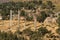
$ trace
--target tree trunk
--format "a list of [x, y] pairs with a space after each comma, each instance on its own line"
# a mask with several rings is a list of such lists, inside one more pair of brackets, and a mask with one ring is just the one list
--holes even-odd
[[18, 30], [20, 27], [20, 10], [18, 10]]
[[33, 14], [34, 26], [36, 30], [36, 23], [37, 19], [36, 21], [36, 16]]
[[12, 10], [10, 10], [10, 28], [12, 25]]
[[26, 18], [23, 19], [25, 19], [24, 22], [24, 27], [26, 27]]

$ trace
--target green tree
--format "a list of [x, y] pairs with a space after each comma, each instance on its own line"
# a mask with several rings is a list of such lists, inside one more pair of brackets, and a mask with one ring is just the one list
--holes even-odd
[[[56, 33], [60, 35], [60, 26], [57, 30], [56, 28]], [[59, 40], [60, 40], [60, 36], [59, 35]]]
[[21, 10], [21, 14], [20, 15], [25, 17], [26, 16], [27, 16], [26, 12], [23, 10]]
[[35, 32], [30, 36], [30, 40], [43, 40], [41, 38], [41, 34], [40, 34], [37, 32], [39, 31]]
[[60, 14], [57, 20], [58, 25], [60, 28]]
[[56, 28], [56, 32], [60, 35], [60, 28], [58, 28], [57, 30]]
[[26, 36], [31, 36], [34, 32], [30, 30], [32, 29], [28, 28], [24, 30], [23, 33], [24, 34], [28, 35]]
[[52, 13], [53, 16], [54, 12], [55, 6], [52, 2], [53, 1], [46, 1], [46, 3], [42, 3], [41, 7], [50, 17]]
[[20, 27], [20, 16], [21, 12], [20, 12], [23, 6], [21, 5], [23, 5], [22, 2], [19, 2], [15, 3], [15, 10], [17, 10], [18, 14], [18, 30]]
[[45, 39], [43, 37], [48, 33], [50, 32], [44, 27], [40, 27], [38, 30], [38, 32], [41, 36], [41, 39]]
[[42, 5], [43, 1], [41, 0], [39, 0], [39, 5]]
[[47, 18], [45, 17], [49, 17], [48, 16], [45, 11], [41, 11], [41, 12], [37, 17], [37, 21], [40, 22], [45, 22], [43, 21]]
[[26, 21], [27, 13], [23, 10], [21, 10], [21, 14], [20, 15], [24, 17], [24, 24], [25, 22], [24, 27], [26, 27]]
[[49, 32], [45, 27], [42, 27], [38, 29], [38, 32], [41, 33], [42, 36]]
[[[27, 2], [25, 6], [26, 8], [27, 6], [27, 9], [31, 10], [31, 14], [33, 15], [34, 23], [34, 27], [36, 27], [36, 18], [34, 13], [37, 7], [35, 3], [34, 5], [34, 2]], [[31, 17], [28, 18], [29, 20], [33, 18]]]
[[53, 9], [55, 9], [55, 5], [51, 2], [53, 1], [47, 1], [47, 3], [46, 8], [49, 9], [55, 10]]
[[33, 19], [33, 15], [31, 14], [29, 15], [27, 15], [26, 18], [27, 21], [32, 21]]

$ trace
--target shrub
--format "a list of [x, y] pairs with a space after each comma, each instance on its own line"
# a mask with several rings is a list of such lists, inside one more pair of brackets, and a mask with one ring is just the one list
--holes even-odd
[[7, 32], [9, 33], [5, 32], [0, 32], [0, 39], [3, 40], [27, 40], [25, 38], [21, 36], [17, 36], [16, 34], [12, 34], [12, 32]]
[[60, 28], [60, 15], [57, 20], [58, 25]]
[[25, 11], [23, 10], [22, 10], [20, 15], [22, 16], [26, 16], [27, 15]]
[[42, 36], [49, 32], [45, 27], [42, 27], [38, 29], [38, 31]]
[[47, 15], [45, 11], [42, 11], [39, 15], [38, 17], [37, 15], [37, 21], [40, 22], [44, 22], [45, 18], [46, 20]]
[[60, 33], [60, 28], [56, 29], [56, 31], [59, 35]]
[[32, 21], [33, 20], [33, 16], [26, 16], [26, 20], [28, 21]]

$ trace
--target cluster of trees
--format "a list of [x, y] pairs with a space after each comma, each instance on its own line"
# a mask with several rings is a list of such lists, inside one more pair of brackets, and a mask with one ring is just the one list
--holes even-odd
[[[10, 30], [9, 32], [2, 32], [0, 31], [0, 40], [44, 40], [44, 38], [46, 36], [46, 38], [45, 39], [49, 37], [46, 34], [49, 34], [49, 36], [50, 38], [53, 38], [53, 40], [57, 40], [55, 39], [56, 36], [55, 35], [53, 35], [53, 33], [51, 33], [51, 31], [49, 31], [46, 29], [46, 27], [40, 27], [38, 30], [35, 31], [33, 31], [30, 28], [28, 28], [22, 31], [17, 30], [15, 33], [12, 33]], [[60, 32], [59, 32], [60, 28], [55, 31], [59, 34], [57, 37], [59, 38]], [[29, 37], [27, 38], [27, 37]], [[29, 38], [29, 39], [28, 39]]]
[[17, 34], [13, 34], [12, 32], [1, 32], [0, 30], [0, 40], [27, 40], [25, 38], [20, 36], [18, 38]]
[[[55, 5], [50, 1], [46, 1], [46, 3], [45, 3], [41, 0], [38, 1], [30, 1], [26, 2], [28, 1], [24, 2], [10, 2], [4, 3], [0, 3], [0, 12], [3, 17], [4, 19], [4, 17], [7, 18], [7, 16], [10, 17], [7, 15], [10, 15], [10, 10], [15, 11], [12, 13], [17, 13], [18, 11], [19, 9], [19, 11], [24, 8], [24, 9], [28, 10], [32, 10], [30, 14], [34, 15], [30, 17], [28, 15], [26, 16], [26, 14], [29, 14], [27, 13], [23, 11], [22, 10], [20, 14], [22, 15], [20, 16], [28, 17], [29, 18], [25, 18], [30, 21], [31, 20], [33, 19], [33, 16], [38, 17], [35, 19], [38, 19], [36, 20], [40, 22], [41, 20], [43, 22], [46, 17], [51, 14], [53, 14], [53, 10], [55, 9]], [[35, 15], [37, 8], [41, 8], [42, 10], [42, 12], [39, 13], [41, 13], [41, 17], [40, 15], [38, 16], [36, 16], [36, 13]], [[47, 9], [49, 11], [46, 11]], [[46, 9], [46, 10], [45, 10], [45, 9]], [[43, 11], [43, 10], [44, 10], [44, 11]]]
[[[24, 30], [23, 32], [22, 30], [22, 32], [18, 30], [14, 33], [10, 32], [12, 31], [6, 32], [1, 32], [0, 30], [0, 40], [28, 40], [26, 36], [28, 36], [29, 40], [41, 40], [39, 39], [43, 40], [43, 38], [45, 35], [46, 34], [50, 32], [46, 29], [47, 28], [42, 27], [37, 30], [39, 31], [33, 31], [30, 29], [29, 28]], [[25, 34], [25, 38], [24, 36]]]
[[[2, 19], [7, 19], [5, 18], [10, 19], [10, 26], [12, 26], [13, 14], [17, 13], [16, 14], [18, 13], [18, 24], [20, 28], [20, 16], [24, 16], [25, 18], [24, 22], [25, 20], [25, 27], [26, 25], [26, 20], [29, 21], [34, 21], [34, 27], [36, 27], [36, 23], [37, 21], [40, 22], [44, 22], [44, 21], [46, 18], [47, 17], [51, 15], [52, 14], [54, 14], [54, 12], [53, 12], [55, 8], [55, 5], [50, 1], [43, 2], [45, 1], [41, 0], [38, 1], [31, 1], [19, 2], [12, 2], [0, 3], [0, 14], [2, 15]], [[41, 12], [38, 14], [36, 14], [36, 10], [39, 8], [41, 9], [39, 11]], [[32, 11], [29, 13], [28, 14], [25, 10], [30, 10]], [[24, 10], [21, 9], [26, 9]], [[28, 15], [30, 14], [30, 16]]]
[[[52, 34], [51, 31], [49, 31], [46, 29], [46, 27], [40, 27], [38, 30], [35, 31], [33, 31], [30, 28], [28, 28], [22, 31], [18, 30], [15, 33], [13, 33], [10, 31], [9, 32], [4, 32], [4, 31], [2, 32], [0, 31], [0, 40], [44, 40], [45, 35], [46, 37], [45, 39], [49, 37], [46, 36], [46, 34], [49, 34], [49, 36], [50, 38], [53, 38], [53, 40], [57, 40], [55, 39], [55, 35]], [[60, 34], [59, 30], [60, 31], [60, 28], [56, 30], [57, 33]], [[59, 37], [59, 36], [58, 37]], [[28, 37], [28, 38], [27, 37]], [[29, 38], [29, 39], [28, 39]]]

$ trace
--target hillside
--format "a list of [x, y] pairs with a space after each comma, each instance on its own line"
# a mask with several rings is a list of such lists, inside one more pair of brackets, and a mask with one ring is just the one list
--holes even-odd
[[[24, 0], [10, 0], [8, 1], [13, 1], [15, 2], [11, 2], [5, 3], [0, 4], [0, 10], [1, 8], [0, 13], [0, 40], [60, 40], [60, 35], [59, 37], [60, 33], [60, 13], [55, 13], [60, 11], [60, 1], [58, 0], [53, 0], [55, 1], [51, 0], [52, 1], [43, 0], [43, 3], [42, 1], [38, 1]], [[18, 2], [20, 1], [27, 1], [25, 2]], [[7, 2], [7, 0], [5, 1], [6, 2]], [[29, 2], [30, 1], [32, 2]]]
[[[58, 29], [58, 27], [56, 23], [49, 23], [49, 22], [47, 22], [48, 19], [43, 24], [38, 22], [36, 22], [36, 24], [38, 26], [34, 27], [34, 21], [26, 21], [26, 26], [25, 26], [24, 20], [21, 19], [20, 21], [20, 27], [19, 27], [19, 30], [22, 32], [23, 32], [23, 35], [21, 37], [23, 36], [24, 38], [26, 38], [27, 40], [31, 40], [29, 39], [30, 37], [28, 35], [31, 31], [32, 30], [34, 32], [37, 31], [39, 28], [43, 27], [43, 28], [46, 28], [48, 31], [51, 31], [51, 33], [52, 35], [58, 36], [58, 34], [56, 33], [56, 29]], [[18, 30], [18, 20], [13, 20], [13, 23], [12, 26], [9, 26], [9, 24], [10, 23], [9, 20], [5, 20], [4, 21], [3, 20], [0, 22], [0, 29], [2, 32], [7, 32], [10, 33], [10, 30], [11, 32], [16, 34], [15, 32]], [[49, 40], [49, 39], [53, 39], [53, 38], [51, 38], [50, 37], [48, 38], [44, 36], [44, 38], [42, 39]], [[57, 40], [59, 40], [59, 38], [56, 38]], [[29, 29], [32, 29], [29, 32]], [[43, 31], [45, 31], [44, 29]], [[19, 31], [17, 33], [19, 33]], [[26, 34], [25, 32], [27, 32]], [[35, 35], [34, 37], [36, 37]], [[11, 28], [9, 29], [9, 28]], [[25, 30], [26, 30], [26, 31]], [[25, 32], [24, 32], [25, 31]], [[20, 34], [19, 34], [20, 35]], [[39, 34], [38, 34], [39, 35]], [[33, 35], [32, 35], [33, 36]], [[47, 35], [46, 35], [47, 36]], [[51, 36], [51, 35], [50, 35]], [[14, 36], [15, 37], [15, 36]], [[33, 39], [33, 38], [32, 38]], [[38, 38], [37, 38], [38, 39]]]

